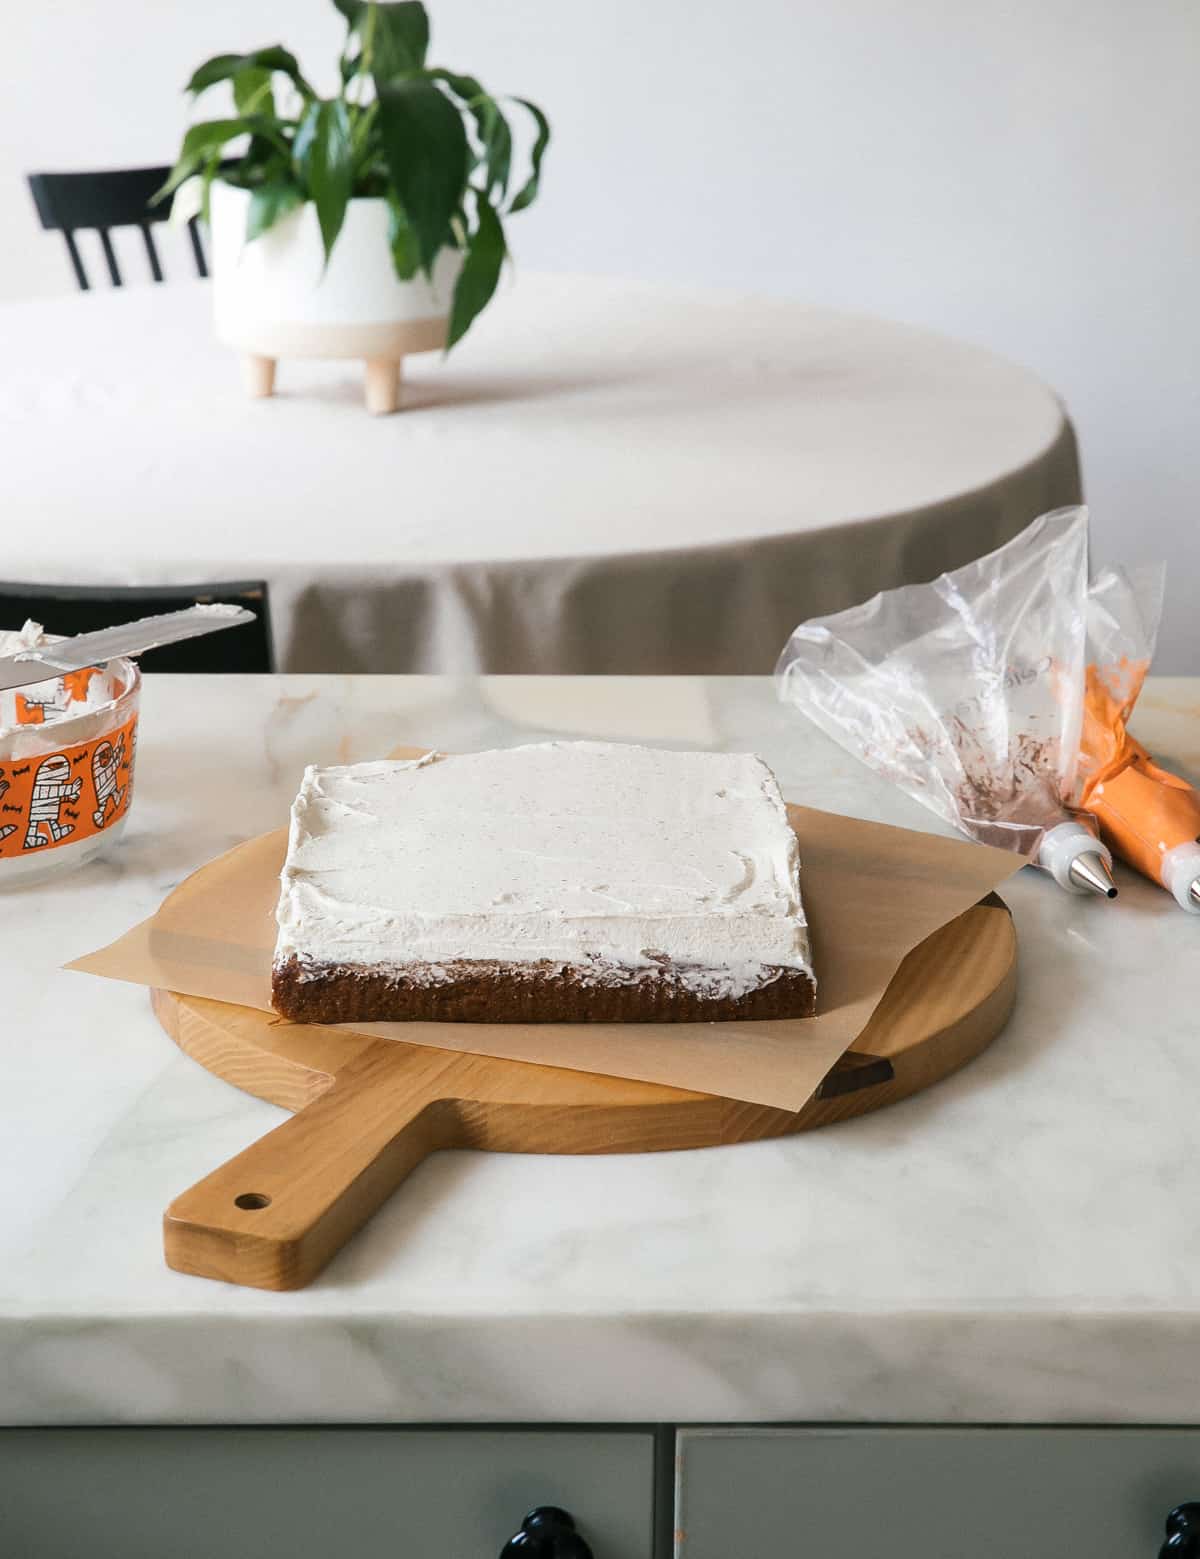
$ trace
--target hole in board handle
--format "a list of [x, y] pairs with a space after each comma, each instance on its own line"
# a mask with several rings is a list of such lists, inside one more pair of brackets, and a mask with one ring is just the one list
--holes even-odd
[[244, 1210], [260, 1210], [270, 1206], [271, 1198], [265, 1194], [257, 1193], [244, 1193], [237, 1196], [234, 1200], [236, 1206]]

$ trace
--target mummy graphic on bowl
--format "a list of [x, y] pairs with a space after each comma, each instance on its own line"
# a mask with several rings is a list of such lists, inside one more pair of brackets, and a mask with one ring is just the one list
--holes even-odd
[[[10, 788], [10, 784], [2, 768], [0, 768], [0, 802]], [[0, 825], [0, 842], [16, 831], [16, 824], [9, 823]]]
[[70, 801], [78, 801], [82, 787], [81, 778], [70, 780], [70, 765], [66, 757], [60, 754], [43, 759], [38, 766], [31, 791], [28, 824], [23, 848], [28, 849], [59, 842], [74, 832], [74, 825], [60, 821], [61, 809]]
[[125, 738], [123, 733], [115, 750], [109, 740], [103, 740], [96, 746], [92, 759], [92, 769], [97, 805], [92, 817], [97, 830], [104, 827], [109, 815], [109, 806], [111, 802], [111, 814], [115, 816], [120, 809], [125, 796], [125, 789], [118, 786], [119, 769], [125, 758]]

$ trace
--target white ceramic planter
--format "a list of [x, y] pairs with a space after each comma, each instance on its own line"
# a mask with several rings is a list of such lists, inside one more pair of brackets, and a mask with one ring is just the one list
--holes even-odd
[[314, 205], [309, 201], [249, 243], [245, 238], [249, 192], [217, 180], [211, 189], [211, 235], [214, 319], [218, 338], [244, 355], [248, 391], [255, 396], [272, 394], [276, 360], [281, 357], [360, 358], [366, 365], [367, 405], [373, 411], [393, 411], [398, 406], [400, 367], [405, 355], [444, 347], [453, 292], [461, 266], [460, 253], [444, 249], [434, 264], [432, 281], [420, 275], [407, 283], [396, 278], [389, 247], [387, 205], [383, 199], [352, 199], [327, 268]]

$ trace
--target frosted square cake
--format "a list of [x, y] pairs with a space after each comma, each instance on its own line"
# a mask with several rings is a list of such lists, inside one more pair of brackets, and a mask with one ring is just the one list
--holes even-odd
[[756, 755], [673, 751], [595, 742], [550, 742], [505, 750], [307, 769], [294, 805], [278, 906], [272, 1001], [282, 1015], [300, 1022], [426, 1020], [495, 1022], [681, 1021], [808, 1016], [814, 1009], [815, 985], [799, 888], [798, 848], [776, 781]]

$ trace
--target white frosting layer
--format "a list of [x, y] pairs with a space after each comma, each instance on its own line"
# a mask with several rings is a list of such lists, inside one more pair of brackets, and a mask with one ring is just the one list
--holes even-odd
[[36, 650], [56, 641], [55, 637], [46, 635], [42, 625], [28, 618], [20, 630], [0, 630], [0, 658], [14, 656], [24, 652]]
[[755, 755], [670, 751], [595, 742], [553, 742], [482, 753], [307, 769], [294, 806], [279, 903], [276, 960], [381, 966], [434, 965], [458, 960], [541, 961], [596, 967], [596, 977], [652, 971], [666, 959], [679, 971], [690, 968], [704, 988], [743, 992], [770, 978], [769, 969], [811, 969], [799, 889], [797, 845], [774, 776]]
[[[17, 760], [58, 750], [64, 742], [82, 742], [102, 733], [102, 728], [82, 725], [82, 717], [100, 714], [108, 709], [124, 689], [123, 675], [130, 663], [120, 659], [108, 663], [87, 681], [82, 698], [75, 695], [62, 680], [61, 674], [48, 677], [45, 681], [0, 691], [0, 759]], [[41, 624], [28, 619], [20, 630], [0, 630], [0, 658], [32, 653], [62, 641], [63, 635], [46, 634]], [[41, 705], [42, 722], [29, 725], [18, 720], [18, 697], [23, 703]], [[65, 719], [73, 722], [67, 734], [60, 725]], [[59, 846], [59, 854], [71, 846]]]

